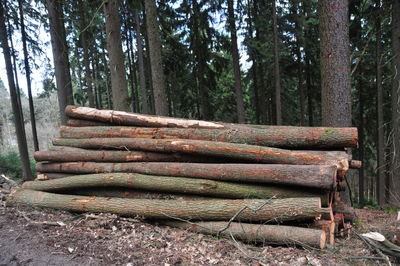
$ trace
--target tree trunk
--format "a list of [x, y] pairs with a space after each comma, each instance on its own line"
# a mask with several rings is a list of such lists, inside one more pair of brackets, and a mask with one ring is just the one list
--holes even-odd
[[121, 172], [168, 176], [190, 177], [195, 178], [210, 179], [222, 181], [229, 181], [251, 183], [260, 183], [310, 187], [328, 190], [333, 190], [336, 186], [336, 167], [332, 166], [307, 165], [253, 164], [218, 164], [162, 162], [140, 163], [111, 163], [81, 162], [67, 162], [65, 163], [42, 163], [37, 164], [37, 171], [42, 172], [54, 172], [79, 174], [94, 173], [106, 173]]
[[23, 2], [22, 0], [18, 0], [19, 10], [20, 21], [21, 33], [23, 48], [24, 57], [25, 73], [27, 83], [27, 87], [29, 104], [30, 118], [31, 122], [32, 134], [34, 146], [34, 150], [37, 151], [39, 150], [39, 146], [37, 134], [36, 125], [35, 113], [32, 94], [31, 84], [31, 80], [30, 76], [31, 72], [29, 62], [29, 57], [28, 53], [26, 36], [24, 16], [23, 6]]
[[85, 14], [85, 10], [87, 10], [87, 5], [83, 2], [84, 7], [80, 12], [80, 17], [81, 15], [80, 22], [80, 32], [81, 30], [80, 39], [83, 50], [83, 59], [85, 70], [85, 78], [87, 90], [87, 94], [89, 103], [89, 107], [93, 108], [98, 105], [95, 105], [95, 100], [93, 87], [92, 76], [92, 72], [90, 68], [90, 54], [89, 47], [90, 47], [92, 43], [91, 34], [87, 31], [89, 31], [90, 25], [87, 25], [87, 20]]
[[346, 127], [351, 126], [351, 95], [350, 72], [350, 54], [349, 43], [348, 12], [348, 1], [339, 1], [321, 0], [319, 3], [320, 33], [321, 43], [320, 41], [321, 55], [321, 76], [322, 98], [322, 124], [325, 126], [339, 126]]
[[25, 126], [22, 120], [21, 121], [20, 107], [18, 104], [18, 98], [14, 81], [11, 59], [10, 48], [9, 49], [7, 34], [5, 21], [4, 6], [3, 7], [4, 2], [0, 2], [0, 41], [3, 52], [6, 68], [11, 100], [11, 103], [14, 116], [14, 120], [15, 128], [17, 139], [19, 152], [22, 164], [22, 174], [24, 180], [29, 180], [33, 179], [32, 173], [30, 167], [29, 156], [28, 152], [26, 139], [23, 133], [24, 131], [21, 129]]
[[243, 91], [241, 81], [241, 76], [239, 59], [239, 55], [237, 43], [237, 35], [235, 21], [234, 5], [233, 0], [228, 0], [228, 15], [229, 29], [231, 36], [231, 50], [233, 66], [234, 77], [235, 83], [235, 93], [236, 103], [237, 117], [238, 123], [245, 123], [245, 111], [243, 97]]
[[162, 59], [160, 37], [159, 28], [157, 20], [157, 11], [156, 4], [155, 0], [144, 1], [146, 16], [146, 20], [147, 34], [149, 41], [149, 47], [151, 69], [153, 90], [154, 94], [155, 108], [155, 115], [168, 115], [168, 106], [167, 102], [165, 78], [164, 73]]
[[135, 217], [144, 217], [148, 219], [172, 219], [225, 221], [231, 219], [234, 215], [236, 221], [250, 221], [255, 222], [260, 221], [277, 221], [275, 222], [304, 219], [313, 219], [321, 217], [322, 214], [327, 214], [331, 213], [331, 208], [321, 208], [321, 203], [319, 198], [304, 198], [244, 200], [217, 200], [191, 201], [169, 200], [137, 199], [104, 198], [100, 197], [91, 197], [72, 195], [62, 195], [51, 193], [20, 189], [16, 189], [8, 197], [6, 201], [7, 206], [18, 205], [26, 205], [36, 207], [43, 207], [80, 212], [104, 212]]
[[[199, 195], [222, 198], [238, 199], [249, 198], [268, 199], [272, 197], [279, 198], [296, 198], [317, 197], [321, 198], [323, 206], [327, 206], [329, 201], [329, 194], [326, 192], [318, 192], [315, 190], [301, 190], [290, 188], [271, 186], [250, 185], [217, 181], [212, 180], [191, 178], [144, 175], [135, 173], [106, 173], [102, 174], [96, 174], [78, 175], [56, 179], [45, 181], [36, 181], [26, 182], [21, 186], [26, 189], [51, 192], [63, 191], [70, 189], [78, 189], [98, 187], [120, 187], [144, 190], [156, 191], [170, 193], [180, 193], [192, 195]], [[45, 169], [37, 169], [40, 171]]]
[[275, 94], [275, 102], [276, 124], [281, 126], [282, 122], [282, 116], [281, 97], [281, 93], [280, 72], [279, 56], [278, 35], [277, 13], [276, 5], [276, 1], [274, 0], [272, 1], [273, 5], [272, 17], [273, 21], [273, 32], [274, 46], [273, 44], [274, 50], [274, 72]]
[[274, 147], [281, 147], [295, 149], [304, 148], [308, 149], [313, 148], [336, 148], [353, 147], [357, 145], [357, 130], [354, 128], [334, 128], [286, 127], [266, 126], [262, 128], [242, 127], [237, 124], [235, 130], [233, 125], [228, 129], [180, 128], [158, 128], [136, 127], [103, 127], [99, 126], [93, 127], [68, 127], [64, 126], [60, 127], [60, 136], [64, 138], [141, 138], [164, 139], [186, 139], [216, 141], [247, 144]]
[[333, 165], [337, 166], [339, 170], [348, 170], [348, 160], [337, 160], [323, 156], [317, 155], [311, 155], [305, 152], [300, 152], [288, 150], [251, 145], [209, 141], [172, 139], [173, 140], [159, 139], [129, 138], [91, 138], [89, 139], [53, 139], [53, 145], [58, 146], [66, 146], [82, 148], [96, 149], [100, 148], [115, 149], [131, 149], [158, 152], [178, 152], [196, 155], [200, 155], [211, 156], [255, 162], [264, 163], [290, 164], [321, 165]]
[[297, 59], [297, 73], [298, 81], [299, 103], [300, 117], [299, 121], [301, 126], [306, 126], [305, 119], [305, 109], [306, 105], [305, 98], [305, 92], [303, 84], [303, 66], [301, 48], [304, 52], [304, 39], [302, 34], [304, 27], [303, 25], [305, 18], [301, 13], [300, 9], [300, 5], [297, 5], [292, 8], [294, 8], [293, 15], [295, 15], [295, 37], [296, 39], [295, 52]]
[[121, 35], [120, 31], [121, 25], [119, 16], [118, 5], [118, 0], [109, 0], [104, 3], [104, 10], [106, 21], [107, 48], [109, 56], [109, 65], [111, 73], [111, 83], [113, 106], [114, 110], [129, 111], [129, 103], [128, 88], [127, 84], [125, 67], [124, 62], [124, 57], [121, 45]]
[[159, 153], [151, 152], [129, 151], [94, 150], [89, 150], [66, 147], [60, 147], [56, 146], [53, 148], [62, 148], [54, 151], [43, 151], [35, 152], [34, 157], [36, 161], [72, 162], [77, 161], [109, 162], [140, 162], [144, 161], [153, 162], [221, 162], [221, 158], [206, 156], [208, 157], [194, 156], [185, 154], [173, 153]]
[[391, 180], [389, 188], [389, 194], [390, 202], [393, 206], [400, 207], [400, 152], [400, 114], [400, 73], [399, 75], [400, 69], [400, 2], [397, 0], [392, 2], [393, 3], [392, 12], [392, 39], [393, 71], [394, 75], [393, 79], [391, 99], [392, 99], [392, 144], [391, 173]]
[[375, 0], [376, 8], [376, 79], [377, 101], [377, 137], [378, 135], [377, 144], [377, 178], [376, 182], [377, 186], [376, 190], [378, 204], [381, 208], [385, 203], [385, 181], [386, 177], [385, 172], [386, 165], [385, 160], [385, 143], [384, 136], [385, 136], [384, 127], [383, 97], [382, 79], [381, 56], [381, 34], [382, 36], [381, 27], [381, 0]]
[[141, 101], [142, 105], [141, 112], [145, 114], [150, 114], [150, 109], [148, 99], [149, 101], [149, 97], [147, 91], [146, 83], [145, 70], [144, 63], [143, 48], [141, 36], [141, 29], [139, 13], [137, 9], [135, 9], [134, 12], [135, 21], [136, 27], [135, 26], [136, 32], [136, 39], [138, 58], [139, 71], [140, 87], [140, 93]]
[[[319, 15], [320, 23], [319, 27], [321, 56], [320, 57], [321, 66], [322, 108], [322, 124], [325, 126], [331, 126], [350, 127], [352, 123], [352, 116], [351, 105], [352, 101], [351, 96], [350, 61], [348, 4], [348, 0], [342, 1], [321, 0], [319, 3]], [[351, 201], [347, 192], [342, 192], [342, 198], [346, 203]]]
[[46, 0], [49, 17], [50, 31], [55, 72], [58, 94], [58, 98], [61, 122], [64, 126], [66, 122], [66, 117], [64, 111], [66, 106], [73, 104], [73, 96], [68, 55], [68, 46], [67, 46], [62, 7], [62, 0]]

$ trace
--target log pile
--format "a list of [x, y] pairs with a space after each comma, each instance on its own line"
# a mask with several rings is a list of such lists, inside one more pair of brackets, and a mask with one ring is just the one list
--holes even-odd
[[361, 167], [360, 162], [351, 160], [345, 149], [357, 147], [357, 128], [296, 127], [235, 124], [164, 117], [82, 107], [67, 106], [68, 125], [60, 127], [60, 137], [53, 140], [52, 150], [35, 152], [38, 174], [35, 181], [27, 182], [9, 196], [8, 203], [53, 208], [79, 212], [107, 212], [153, 220], [170, 226], [182, 228], [196, 232], [232, 237], [250, 242], [303, 245], [324, 248], [326, 243], [333, 244], [334, 238], [350, 228], [346, 222], [355, 219], [352, 210], [340, 200], [338, 190], [344, 190], [343, 181], [349, 167]]

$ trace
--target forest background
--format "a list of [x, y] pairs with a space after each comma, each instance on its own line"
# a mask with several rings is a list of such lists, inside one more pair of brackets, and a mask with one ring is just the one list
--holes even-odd
[[[399, 201], [400, 167], [400, 117], [399, 76], [396, 71], [400, 66], [400, 1], [372, 0], [333, 1], [301, 0], [274, 1], [267, 0], [173, 1], [95, 0], [91, 1], [53, 0], [2, 0], [5, 40], [10, 48], [12, 75], [20, 101], [29, 154], [38, 149], [46, 149], [52, 144], [48, 141], [58, 134], [58, 127], [66, 120], [61, 111], [66, 104], [125, 110], [142, 113], [209, 120], [273, 125], [314, 126], [357, 126], [359, 131], [359, 148], [352, 151], [354, 159], [363, 160], [363, 168], [352, 172], [348, 179], [354, 204], [358, 206], [385, 206], [388, 201], [396, 206]], [[14, 163], [18, 156], [17, 135], [4, 62], [0, 58], [0, 171], [21, 178], [20, 166]], [[332, 56], [323, 52], [331, 48], [341, 50], [325, 36], [333, 30], [340, 31], [350, 52], [339, 54], [349, 68], [344, 70], [332, 70], [334, 75], [343, 72], [349, 76], [339, 81], [320, 78], [328, 71], [320, 63]], [[332, 113], [331, 106], [340, 106], [342, 100], [350, 106], [343, 112]], [[333, 11], [339, 20], [337, 25], [324, 23]], [[326, 114], [338, 120], [352, 120], [343, 124], [330, 124]], [[32, 133], [32, 121], [38, 133]], [[51, 49], [59, 60], [53, 60]]]

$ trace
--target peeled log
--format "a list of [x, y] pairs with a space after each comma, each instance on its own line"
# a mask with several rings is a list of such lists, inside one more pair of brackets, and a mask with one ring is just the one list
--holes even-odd
[[250, 183], [261, 183], [298, 186], [310, 187], [329, 190], [333, 190], [337, 184], [336, 179], [336, 166], [312, 165], [292, 165], [270, 164], [218, 164], [196, 163], [179, 163], [169, 162], [160, 163], [156, 162], [138, 163], [107, 163], [85, 162], [67, 162], [65, 163], [38, 163], [36, 167], [37, 171], [44, 172], [80, 174], [103, 173], [123, 172], [130, 173], [137, 173], [153, 175], [188, 177], [197, 178]]
[[237, 143], [284, 148], [334, 148], [353, 147], [357, 142], [357, 131], [353, 128], [334, 128], [312, 127], [288, 127], [264, 126], [264, 128], [244, 127], [239, 129], [221, 128], [165, 128], [131, 127], [101, 126], [89, 127], [73, 127], [61, 126], [59, 135], [63, 138], [139, 138], [166, 139], [189, 139]]
[[320, 198], [314, 198], [274, 199], [266, 200], [204, 200], [192, 201], [170, 200], [128, 199], [78, 196], [76, 195], [65, 195], [22, 189], [15, 189], [6, 199], [6, 205], [26, 205], [36, 207], [43, 207], [80, 212], [91, 212], [112, 213], [134, 217], [138, 216], [150, 219], [171, 219], [227, 221], [237, 214], [240, 210], [245, 209], [237, 215], [235, 220], [240, 221], [249, 221], [258, 222], [277, 221], [275, 222], [304, 219], [313, 219], [321, 217], [322, 214], [331, 212], [330, 208], [321, 208]]
[[60, 146], [68, 146], [82, 148], [96, 149], [101, 148], [128, 149], [132, 149], [157, 152], [174, 152], [185, 153], [195, 155], [201, 155], [249, 161], [263, 163], [289, 164], [306, 165], [336, 165], [340, 170], [348, 170], [348, 160], [341, 159], [337, 160], [321, 155], [315, 155], [303, 152], [274, 148], [253, 145], [219, 142], [195, 140], [180, 140], [156, 139], [134, 138], [91, 138], [89, 139], [53, 139], [53, 145]]
[[199, 222], [193, 223], [174, 221], [167, 221], [162, 224], [174, 227], [185, 229], [194, 232], [205, 234], [218, 235], [231, 238], [231, 234], [235, 239], [239, 239], [243, 241], [252, 243], [256, 242], [260, 243], [284, 245], [309, 246], [316, 247], [322, 249], [325, 247], [326, 241], [326, 235], [324, 231], [320, 230], [289, 226], [277, 225], [265, 225], [241, 223], [236, 223], [234, 222], [230, 224], [228, 229], [224, 230], [227, 226], [227, 222]]
[[33, 154], [36, 161], [44, 161], [67, 162], [82, 161], [105, 162], [177, 162], [222, 162], [221, 158], [187, 155], [189, 154], [169, 153], [146, 152], [138, 151], [129, 151], [107, 150], [89, 150], [67, 147], [62, 147], [62, 150], [42, 151], [38, 151]]
[[301, 190], [281, 187], [252, 185], [232, 183], [216, 181], [204, 179], [199, 179], [175, 177], [156, 176], [128, 173], [111, 173], [109, 174], [77, 175], [63, 178], [43, 181], [36, 181], [26, 182], [21, 186], [26, 189], [51, 192], [61, 191], [71, 189], [98, 187], [121, 187], [145, 190], [157, 191], [171, 193], [179, 193], [237, 199], [244, 198], [269, 198], [273, 197], [280, 198], [313, 197], [321, 197], [324, 206], [327, 206], [329, 198], [328, 194], [324, 192]]

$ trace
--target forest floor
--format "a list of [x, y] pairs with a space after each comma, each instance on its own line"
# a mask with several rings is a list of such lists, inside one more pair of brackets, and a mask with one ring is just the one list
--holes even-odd
[[[248, 245], [229, 239], [219, 239], [215, 237], [193, 233], [178, 229], [147, 223], [138, 219], [126, 218], [108, 214], [75, 214], [67, 212], [44, 209], [6, 207], [4, 200], [9, 191], [0, 188], [0, 265], [160, 265], [315, 265], [372, 265], [382, 264], [386, 263], [357, 237], [356, 232], [378, 231], [388, 236], [394, 229], [395, 214], [386, 213], [382, 211], [367, 209], [357, 210], [359, 220], [350, 237], [345, 239], [337, 239], [337, 243], [323, 250], [319, 250], [306, 247], [298, 247], [258, 246]], [[391, 258], [392, 265], [396, 265], [395, 261]]]

